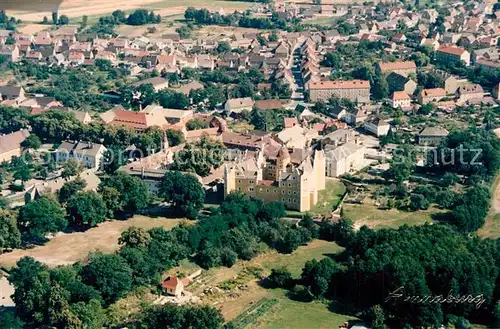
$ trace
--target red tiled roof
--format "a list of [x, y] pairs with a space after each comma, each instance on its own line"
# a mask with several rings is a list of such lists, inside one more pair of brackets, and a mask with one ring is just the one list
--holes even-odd
[[395, 100], [401, 100], [408, 99], [410, 98], [408, 94], [406, 92], [402, 91], [397, 91], [393, 93], [392, 99]]
[[163, 281], [162, 286], [163, 287], [167, 289], [175, 289], [179, 283], [183, 283], [182, 282], [179, 278], [169, 276]]
[[407, 69], [416, 69], [416, 64], [412, 61], [398, 61], [396, 62], [381, 62], [380, 61], [379, 66], [382, 71], [398, 70]]
[[437, 51], [438, 52], [446, 53], [458, 56], [460, 56], [466, 51], [464, 48], [456, 47], [442, 46], [444, 47], [439, 47]]

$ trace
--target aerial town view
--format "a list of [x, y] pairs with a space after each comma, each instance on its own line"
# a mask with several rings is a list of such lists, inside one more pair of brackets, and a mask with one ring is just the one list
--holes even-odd
[[0, 0], [0, 329], [500, 329], [500, 0], [105, 0]]

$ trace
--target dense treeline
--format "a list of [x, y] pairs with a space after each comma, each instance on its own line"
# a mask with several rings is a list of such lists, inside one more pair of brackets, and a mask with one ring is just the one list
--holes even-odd
[[[490, 323], [500, 315], [495, 309], [500, 291], [497, 284], [500, 261], [500, 253], [498, 241], [471, 238], [461, 235], [449, 227], [442, 225], [427, 225], [419, 227], [410, 227], [404, 226], [396, 230], [386, 229], [376, 231], [363, 227], [355, 234], [345, 221], [335, 225], [324, 224], [321, 230], [323, 238], [337, 239], [346, 249], [336, 263], [330, 259], [308, 262], [303, 270], [300, 282], [306, 289], [309, 296], [330, 298], [345, 303], [349, 308], [363, 313], [369, 321], [373, 321], [368, 315], [375, 309], [381, 308], [385, 324], [390, 327], [399, 328], [439, 327], [448, 323], [456, 325], [463, 322], [464, 318], [475, 322]], [[417, 296], [421, 298], [428, 296], [434, 297], [440, 295], [444, 299], [450, 296], [472, 296], [468, 302], [455, 300], [448, 302], [428, 301], [420, 302], [416, 299], [405, 300], [406, 297]]]
[[276, 14], [273, 14], [271, 18], [265, 18], [251, 17], [246, 14], [240, 14], [236, 12], [228, 15], [221, 15], [216, 12], [212, 13], [206, 9], [200, 9], [198, 10], [192, 7], [186, 9], [184, 16], [186, 20], [193, 21], [197, 24], [202, 25], [240, 26], [238, 27], [265, 29], [282, 29], [293, 30], [302, 29], [303, 27], [298, 24], [299, 20], [294, 20], [291, 24], [284, 19], [279, 18]]
[[[161, 147], [163, 133], [159, 128], [155, 127], [148, 128], [140, 135], [136, 134], [133, 130], [126, 127], [116, 127], [110, 126], [97, 122], [93, 122], [87, 125], [77, 120], [73, 112], [65, 112], [53, 110], [37, 115], [30, 115], [26, 110], [7, 106], [0, 106], [0, 133], [5, 134], [30, 126], [32, 134], [36, 135], [43, 141], [59, 143], [65, 140], [80, 140], [101, 143], [107, 147], [118, 147], [124, 149], [133, 143], [143, 154], [147, 154], [148, 150], [159, 150]], [[170, 146], [175, 146], [185, 142], [182, 133], [171, 130], [167, 130], [167, 136]]]
[[[209, 217], [199, 217], [197, 225], [181, 225], [170, 231], [160, 228], [155, 228], [148, 231], [136, 228], [131, 228], [124, 232], [119, 241], [123, 247], [115, 253], [107, 255], [99, 253], [90, 254], [88, 262], [51, 269], [29, 257], [21, 259], [11, 273], [9, 279], [15, 288], [14, 300], [16, 304], [17, 315], [28, 324], [38, 326], [48, 325], [60, 328], [95, 327], [96, 324], [102, 325], [106, 320], [104, 308], [139, 286], [157, 285], [160, 281], [162, 273], [167, 269], [177, 265], [178, 261], [192, 255], [197, 263], [206, 268], [217, 266], [231, 266], [239, 259], [249, 260], [260, 252], [262, 242], [281, 252], [290, 253], [299, 246], [311, 240], [312, 231], [302, 226], [298, 227], [279, 220], [284, 214], [284, 206], [280, 203], [263, 204], [260, 200], [247, 200], [241, 195], [236, 194], [228, 196], [219, 209], [212, 209]], [[177, 309], [176, 314], [185, 314], [180, 321], [187, 324], [191, 321], [201, 321], [206, 324], [206, 328], [216, 328], [222, 321], [219, 313], [210, 308]], [[174, 311], [167, 306], [164, 310], [155, 308], [146, 311], [150, 316], [138, 320], [137, 327], [155, 328], [154, 323], [174, 320], [164, 316]], [[188, 319], [188, 314], [195, 310], [212, 316], [203, 319]]]

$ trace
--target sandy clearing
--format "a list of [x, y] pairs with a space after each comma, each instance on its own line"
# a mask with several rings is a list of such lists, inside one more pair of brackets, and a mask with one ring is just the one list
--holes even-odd
[[10, 296], [14, 293], [14, 288], [8, 281], [7, 277], [5, 276], [4, 276], [0, 278], [0, 308], [3, 307], [14, 307], [15, 305], [13, 301]]
[[87, 257], [88, 253], [99, 250], [106, 253], [110, 253], [119, 248], [118, 239], [121, 233], [129, 227], [135, 226], [147, 229], [161, 226], [169, 229], [180, 223], [183, 219], [153, 218], [137, 215], [126, 221], [115, 221], [103, 223], [97, 227], [84, 232], [77, 232], [68, 234], [62, 233], [53, 238], [45, 245], [26, 250], [18, 250], [0, 255], [0, 265], [7, 267], [13, 267], [19, 259], [25, 256], [30, 256], [52, 267], [60, 265], [72, 264]]

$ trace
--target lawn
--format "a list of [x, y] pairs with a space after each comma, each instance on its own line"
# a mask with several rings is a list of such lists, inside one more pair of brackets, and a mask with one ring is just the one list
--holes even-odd
[[275, 297], [278, 301], [271, 309], [260, 317], [253, 323], [246, 327], [249, 329], [303, 329], [307, 328], [322, 329], [338, 328], [345, 322], [351, 320], [355, 320], [356, 318], [346, 315], [334, 313], [328, 310], [328, 305], [317, 301], [308, 303], [300, 302], [291, 300], [285, 296], [285, 291], [280, 290], [272, 290], [270, 294]]
[[342, 195], [345, 193], [346, 189], [345, 185], [337, 179], [327, 179], [326, 183], [326, 187], [324, 191], [319, 191], [318, 196], [318, 202], [309, 212], [316, 215], [329, 216], [341, 200]]
[[49, 241], [45, 245], [26, 250], [19, 249], [12, 252], [0, 255], [0, 265], [7, 267], [12, 267], [21, 258], [25, 256], [30, 256], [50, 266], [55, 266], [68, 264], [72, 264], [85, 258], [89, 252], [100, 250], [105, 253], [111, 253], [119, 248], [118, 239], [123, 231], [132, 226], [148, 229], [155, 227], [163, 227], [170, 229], [180, 223], [184, 219], [158, 218], [152, 218], [140, 215], [136, 215], [130, 219], [125, 221], [111, 221], [100, 224], [98, 227], [92, 228], [84, 232], [64, 233], [60, 233]]
[[334, 242], [330, 242], [322, 240], [313, 240], [309, 245], [299, 248], [291, 254], [282, 254], [272, 253], [263, 257], [262, 261], [260, 262], [261, 266], [269, 271], [274, 268], [287, 267], [295, 278], [299, 278], [306, 261], [313, 259], [321, 260], [329, 255], [340, 253], [343, 249]]
[[[314, 323], [314, 328], [336, 328], [341, 324], [353, 317], [329, 312], [328, 305], [318, 302], [304, 303], [291, 300], [285, 295], [286, 291], [279, 289], [266, 289], [258, 285], [258, 279], [249, 277], [244, 291], [237, 290], [238, 297], [231, 299], [226, 298], [205, 300], [221, 310], [226, 320], [241, 319], [243, 323], [251, 323], [245, 328], [281, 328], [285, 329], [292, 328], [312, 328], [310, 324]], [[229, 279], [235, 279], [245, 268], [261, 268], [263, 275], [268, 275], [272, 268], [287, 267], [295, 278], [299, 278], [305, 262], [314, 258], [318, 260], [343, 251], [336, 243], [319, 240], [315, 240], [306, 246], [302, 246], [289, 255], [270, 251], [262, 254], [249, 261], [240, 261], [231, 268], [224, 268], [212, 269], [202, 274], [202, 281], [211, 285], [217, 285]], [[268, 302], [274, 299], [278, 300], [259, 316], [253, 315], [253, 310], [259, 304]]]
[[427, 222], [432, 222], [432, 215], [443, 211], [432, 207], [427, 210], [412, 212], [407, 212], [396, 210], [397, 209], [387, 210], [379, 209], [375, 206], [366, 204], [361, 205], [343, 204], [343, 210], [344, 216], [351, 219], [355, 222], [354, 226], [358, 228], [365, 225], [371, 228], [379, 229], [386, 228], [396, 228], [405, 224], [410, 226], [415, 225], [421, 225]]

